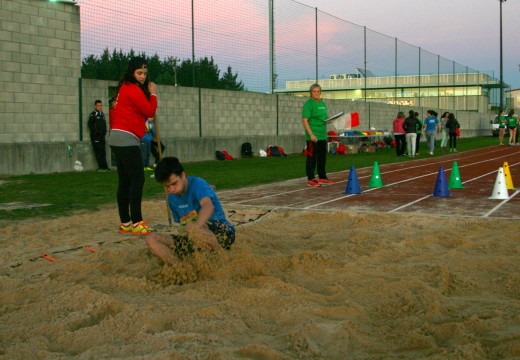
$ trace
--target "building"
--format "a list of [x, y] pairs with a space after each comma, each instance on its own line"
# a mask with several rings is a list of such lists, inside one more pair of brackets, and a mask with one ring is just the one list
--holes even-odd
[[[322, 87], [322, 97], [328, 99], [349, 99], [353, 101], [361, 101], [380, 102], [393, 105], [416, 106], [439, 109], [452, 109], [458, 111], [471, 111], [485, 113], [493, 111], [492, 96], [499, 96], [500, 81], [483, 73], [421, 74], [423, 75], [389, 76], [380, 77], [368, 72], [358, 69], [357, 73], [331, 74], [329, 78], [317, 81]], [[280, 93], [287, 93], [302, 96], [308, 96], [309, 87], [316, 81], [312, 80], [297, 80], [295, 81], [286, 81], [286, 89], [276, 90]]]
[[520, 88], [516, 89], [512, 89], [505, 92], [506, 94], [506, 100], [507, 108], [514, 109], [516, 114], [520, 113]]

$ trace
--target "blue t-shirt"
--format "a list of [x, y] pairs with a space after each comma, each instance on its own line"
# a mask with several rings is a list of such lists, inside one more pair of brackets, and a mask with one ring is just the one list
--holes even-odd
[[432, 116], [428, 116], [424, 121], [425, 126], [426, 125], [425, 131], [429, 132], [433, 132], [436, 131], [437, 125], [439, 122], [439, 121], [436, 117]]
[[181, 219], [186, 218], [190, 219], [194, 217], [190, 213], [196, 212], [195, 216], [198, 215], [201, 208], [200, 202], [203, 198], [208, 197], [211, 199], [214, 207], [214, 211], [209, 221], [208, 221], [210, 225], [214, 225], [216, 221], [227, 224], [229, 225], [229, 229], [234, 231], [234, 227], [226, 218], [225, 213], [215, 192], [205, 180], [201, 178], [192, 176], [188, 176], [188, 186], [186, 192], [181, 196], [170, 194], [168, 196], [168, 202], [175, 222], [181, 223]]

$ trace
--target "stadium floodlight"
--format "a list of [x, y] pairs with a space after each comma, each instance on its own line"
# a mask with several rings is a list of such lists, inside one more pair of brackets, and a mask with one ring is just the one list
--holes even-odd
[[500, 113], [505, 110], [504, 109], [504, 105], [503, 101], [504, 96], [503, 89], [503, 46], [502, 25], [502, 3], [506, 1], [507, 0], [499, 0], [500, 4]]

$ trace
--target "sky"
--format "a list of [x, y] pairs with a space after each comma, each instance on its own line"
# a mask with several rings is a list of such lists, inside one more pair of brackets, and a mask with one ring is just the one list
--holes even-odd
[[[485, 72], [493, 72], [495, 78], [500, 79], [500, 0], [361, 0], [296, 0], [300, 3], [372, 30], [398, 39], [412, 45], [453, 60], [460, 64]], [[504, 82], [510, 85], [512, 89], [520, 89], [520, 36], [518, 36], [520, 24], [520, 0], [509, 0], [502, 3], [503, 74]]]
[[[307, 79], [315, 75], [314, 14], [314, 8], [329, 15], [319, 17], [320, 49], [320, 69], [319, 79], [328, 78], [331, 74], [355, 72], [356, 68], [363, 67], [363, 26], [370, 30], [370, 35], [383, 34], [385, 39], [369, 45], [367, 68], [382, 76], [393, 74], [394, 45], [392, 39], [397, 38], [402, 43], [409, 45], [405, 51], [413, 51], [419, 47], [427, 53], [421, 60], [421, 71], [427, 73], [437, 69], [431, 54], [492, 76], [498, 80], [500, 76], [500, 0], [363, 0], [274, 0], [276, 15], [276, 73], [279, 88], [285, 86], [285, 81]], [[161, 57], [174, 56], [184, 60], [192, 55], [191, 0], [177, 0], [173, 2], [149, 0], [144, 10], [132, 0], [77, 0], [82, 10], [82, 56], [101, 53], [104, 48], [144, 51], [148, 54], [156, 53]], [[269, 36], [267, 0], [194, 0], [196, 28], [195, 57], [212, 56], [223, 71], [229, 64], [251, 91], [269, 91]], [[504, 82], [514, 89], [520, 89], [520, 37], [515, 36], [520, 20], [520, 0], [508, 0], [502, 3], [503, 25], [503, 66]], [[416, 66], [418, 60], [416, 51], [413, 59], [400, 54], [398, 73], [411, 74], [410, 69], [400, 68], [409, 64]], [[324, 23], [321, 19], [331, 19], [330, 14], [342, 21]], [[448, 65], [444, 62], [441, 71], [445, 71]]]

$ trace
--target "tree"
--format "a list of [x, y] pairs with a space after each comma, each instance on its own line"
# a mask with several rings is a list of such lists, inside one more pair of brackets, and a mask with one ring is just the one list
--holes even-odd
[[[175, 57], [171, 57], [161, 60], [157, 54], [151, 57], [148, 56], [144, 53], [137, 54], [147, 60], [150, 79], [158, 84], [169, 85], [177, 84], [181, 86], [233, 90], [244, 91], [245, 88], [242, 82], [238, 80], [238, 73], [233, 74], [231, 66], [227, 66], [227, 70], [220, 78], [220, 71], [213, 58], [204, 57], [194, 62], [190, 59], [181, 61]], [[83, 78], [119, 81], [122, 74], [126, 71], [128, 61], [137, 55], [132, 48], [128, 54], [126, 54], [115, 49], [110, 53], [107, 47], [99, 57], [93, 55], [89, 55], [83, 59], [81, 69], [81, 74]]]
[[222, 76], [221, 80], [222, 88], [227, 90], [231, 90], [244, 91], [245, 89], [244, 85], [243, 85], [242, 81], [237, 81], [238, 75], [238, 73], [234, 74], [233, 75], [232, 70], [230, 66], [228, 66], [226, 73]]

